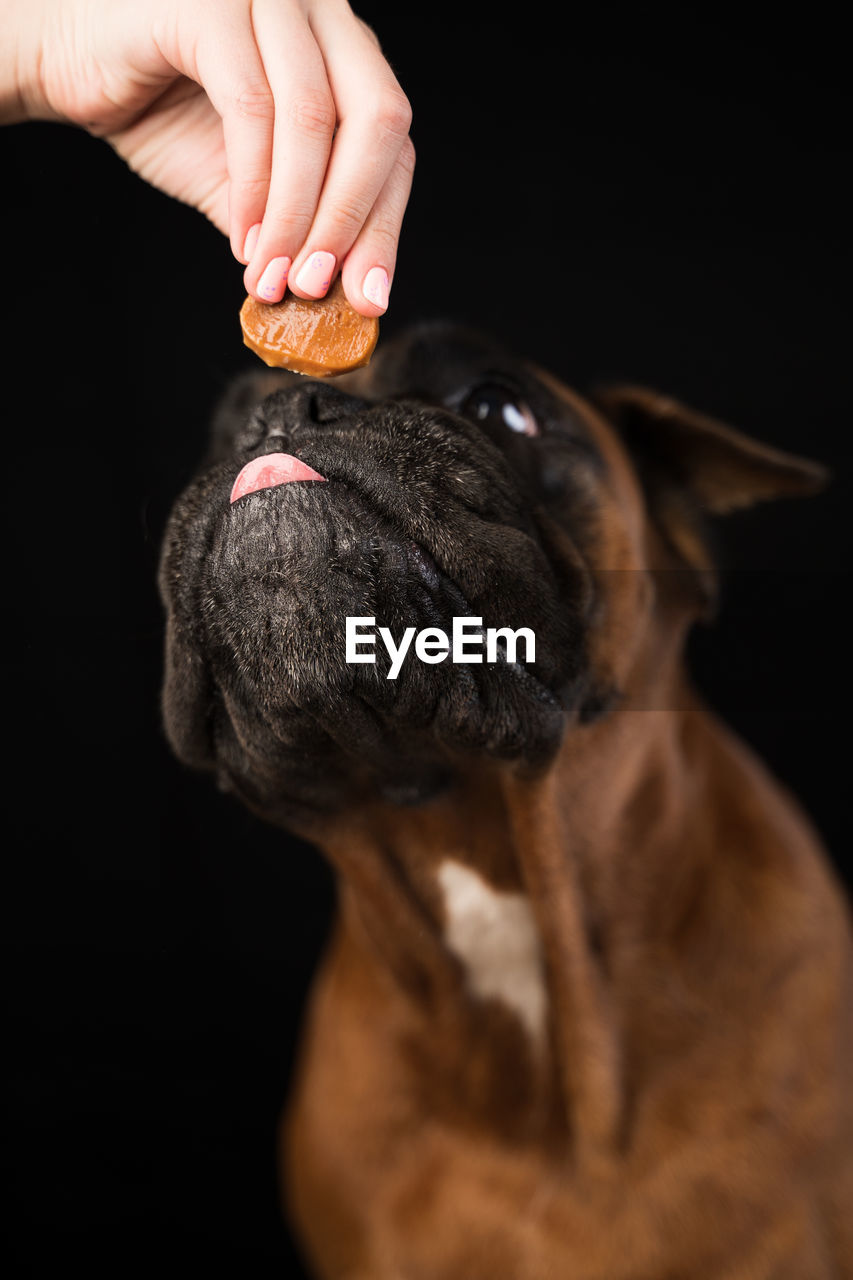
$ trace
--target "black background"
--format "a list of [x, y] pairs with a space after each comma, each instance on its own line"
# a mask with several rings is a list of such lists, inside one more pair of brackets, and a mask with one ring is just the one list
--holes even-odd
[[[201, 454], [209, 411], [230, 375], [250, 365], [238, 331], [243, 276], [223, 237], [197, 214], [144, 185], [103, 144], [64, 126], [33, 124], [2, 130], [5, 309], [14, 326], [3, 341], [5, 667], [10, 833], [3, 860], [4, 1020], [12, 1275], [45, 1277], [73, 1261], [120, 1276], [175, 1269], [256, 1277], [302, 1275], [275, 1198], [274, 1129], [287, 1085], [301, 1004], [328, 920], [333, 885], [317, 854], [256, 822], [171, 758], [158, 721], [163, 623], [154, 580], [165, 514]], [[697, 682], [807, 806], [849, 882], [847, 560], [852, 483], [846, 93], [840, 33], [821, 25], [756, 30], [694, 15], [664, 29], [529, 5], [509, 21], [463, 4], [355, 6], [374, 26], [413, 106], [418, 165], [384, 334], [422, 316], [451, 315], [491, 329], [580, 388], [607, 378], [649, 383], [768, 441], [829, 463], [836, 479], [821, 498], [783, 502], [733, 517], [718, 529], [725, 571], [722, 616], [690, 645]]]

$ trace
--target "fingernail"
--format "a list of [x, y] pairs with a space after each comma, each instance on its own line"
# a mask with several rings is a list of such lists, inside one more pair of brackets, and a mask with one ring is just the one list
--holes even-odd
[[295, 279], [297, 287], [312, 297], [318, 298], [324, 296], [329, 287], [336, 262], [335, 255], [328, 252], [320, 251], [311, 254], [300, 269]]
[[259, 297], [271, 303], [280, 301], [284, 294], [291, 262], [289, 257], [282, 256], [271, 259], [258, 281], [256, 291]]
[[368, 301], [384, 310], [388, 307], [390, 283], [388, 275], [384, 268], [376, 266], [366, 272], [362, 286], [362, 293]]
[[261, 223], [257, 222], [250, 227], [246, 235], [243, 248], [243, 257], [247, 263], [253, 255], [257, 244], [261, 228]]

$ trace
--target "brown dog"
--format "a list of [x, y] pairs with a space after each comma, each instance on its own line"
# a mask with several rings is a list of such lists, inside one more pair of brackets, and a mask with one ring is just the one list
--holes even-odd
[[[835, 1280], [853, 1275], [853, 968], [848, 908], [810, 826], [791, 799], [691, 690], [681, 663], [686, 630], [713, 603], [714, 581], [702, 515], [820, 486], [820, 468], [765, 447], [645, 389], [616, 389], [589, 402], [485, 340], [436, 326], [387, 344], [370, 367], [332, 386], [262, 373], [240, 384], [217, 420], [211, 457], [172, 513], [160, 578], [168, 619], [165, 719], [174, 750], [260, 813], [317, 843], [340, 873], [340, 919], [313, 992], [298, 1080], [282, 1133], [288, 1208], [317, 1276], [332, 1280]], [[436, 642], [394, 664], [376, 639], [375, 662], [346, 660], [346, 618], [371, 616], [399, 645], [406, 627], [451, 629], [453, 617], [478, 617], [485, 628], [533, 631], [535, 659], [503, 644], [490, 661], [464, 663]]]

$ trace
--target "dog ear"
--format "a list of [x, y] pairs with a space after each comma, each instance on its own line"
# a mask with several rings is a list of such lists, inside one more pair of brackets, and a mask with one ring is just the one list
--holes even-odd
[[779, 450], [751, 438], [668, 397], [643, 387], [618, 386], [597, 391], [593, 399], [616, 427], [641, 470], [656, 473], [657, 483], [666, 482], [689, 493], [704, 511], [720, 515], [768, 498], [811, 495], [822, 489], [830, 477], [823, 465]]
[[816, 494], [828, 483], [829, 472], [820, 464], [782, 451], [751, 438], [662, 394], [640, 386], [617, 386], [598, 389], [590, 398], [619, 432], [640, 476], [653, 520], [680, 561], [694, 572], [706, 607], [712, 604], [715, 592], [712, 560], [703, 515], [722, 515], [765, 499]]

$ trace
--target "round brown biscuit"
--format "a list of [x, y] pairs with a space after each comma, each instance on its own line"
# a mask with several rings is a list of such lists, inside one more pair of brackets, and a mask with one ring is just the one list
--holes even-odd
[[304, 300], [288, 292], [280, 303], [264, 304], [248, 295], [239, 313], [244, 343], [269, 366], [282, 367], [311, 377], [329, 377], [356, 368], [368, 362], [376, 345], [379, 331], [379, 321], [356, 312], [346, 298], [339, 277], [323, 299]]

